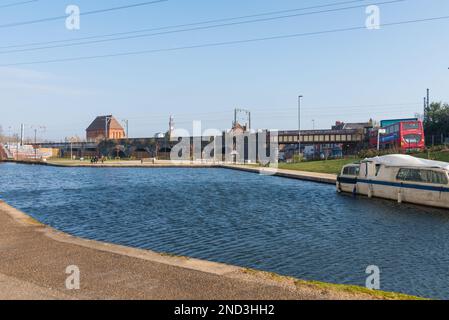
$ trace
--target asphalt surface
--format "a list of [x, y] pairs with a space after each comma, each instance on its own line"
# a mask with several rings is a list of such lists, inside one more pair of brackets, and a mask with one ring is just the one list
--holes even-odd
[[[237, 267], [182, 257], [176, 257], [153, 252], [80, 239], [56, 231], [33, 220], [19, 211], [0, 201], [0, 299], [224, 299], [357, 299], [369, 299], [369, 296], [361, 295], [357, 296], [349, 293], [317, 289], [307, 286], [299, 286], [289, 279], [274, 278]], [[66, 268], [72, 265], [78, 266], [80, 273], [80, 290], [69, 290], [66, 286]]]

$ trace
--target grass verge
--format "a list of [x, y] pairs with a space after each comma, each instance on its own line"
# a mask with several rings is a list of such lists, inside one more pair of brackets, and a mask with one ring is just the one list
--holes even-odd
[[313, 290], [322, 291], [329, 291], [337, 293], [345, 293], [357, 296], [365, 296], [369, 298], [385, 300], [429, 300], [424, 298], [400, 293], [368, 289], [364, 287], [353, 285], [334, 284], [310, 280], [302, 280], [287, 276], [283, 276], [275, 273], [255, 270], [246, 267], [243, 271], [244, 273], [256, 276], [260, 276], [279, 282], [286, 281], [294, 284], [298, 288], [303, 287], [307, 287]]
[[[312, 161], [308, 161], [297, 163], [279, 163], [279, 168], [282, 169], [321, 173], [338, 174], [340, 173], [343, 166], [352, 163], [363, 160], [363, 159], [355, 157], [340, 159], [332, 160]], [[447, 162], [449, 163], [449, 151], [436, 151], [434, 152], [427, 152], [415, 154], [412, 154], [412, 156], [424, 159], [428, 159], [433, 160]]]
[[340, 173], [341, 169], [344, 165], [352, 163], [357, 161], [361, 159], [359, 159], [354, 157], [352, 158], [339, 159], [333, 160], [311, 161], [296, 163], [279, 163], [279, 168], [282, 169], [302, 171], [323, 173], [336, 174]]

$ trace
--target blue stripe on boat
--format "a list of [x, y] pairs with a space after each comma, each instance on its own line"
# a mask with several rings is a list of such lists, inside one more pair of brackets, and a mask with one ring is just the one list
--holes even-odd
[[377, 185], [391, 186], [396, 187], [414, 189], [430, 191], [447, 192], [449, 192], [449, 188], [442, 187], [421, 185], [415, 184], [411, 184], [400, 182], [394, 182], [382, 181], [363, 179], [352, 178], [338, 177], [338, 182], [352, 184], [354, 184], [358, 182], [361, 183]]

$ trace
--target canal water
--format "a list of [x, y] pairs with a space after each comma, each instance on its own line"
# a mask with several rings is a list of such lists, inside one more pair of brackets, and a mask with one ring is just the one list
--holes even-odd
[[9, 164], [0, 164], [0, 198], [44, 223], [73, 235], [108, 242], [270, 271], [305, 279], [348, 284], [365, 285], [367, 266], [376, 264], [381, 270], [380, 289], [436, 298], [449, 298], [449, 211], [337, 194], [334, 186], [222, 169], [191, 169], [169, 168], [160, 169], [126, 168], [63, 168]]

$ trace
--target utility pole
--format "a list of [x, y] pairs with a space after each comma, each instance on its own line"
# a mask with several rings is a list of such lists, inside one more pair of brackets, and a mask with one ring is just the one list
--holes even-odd
[[129, 120], [125, 119], [123, 121], [125, 125], [126, 131], [126, 138], [129, 139]]
[[170, 140], [173, 135], [173, 133], [175, 129], [174, 117], [171, 115], [170, 114], [169, 123], [169, 127], [168, 136], [170, 137], [168, 137]]
[[249, 110], [245, 109], [236, 108], [235, 110], [234, 108], [234, 121], [233, 126], [234, 128], [237, 124], [238, 123], [237, 119], [238, 113], [244, 113], [246, 116], [246, 123], [244, 124], [245, 126], [247, 131], [249, 131], [251, 128], [251, 113]]
[[301, 152], [301, 100], [303, 97], [304, 96], [300, 95], [298, 97], [298, 161], [300, 160]]
[[[39, 129], [41, 132], [45, 132], [46, 128], [45, 126], [38, 126], [34, 127], [34, 146], [35, 160], [37, 160], [37, 133]], [[33, 126], [30, 127], [33, 129]]]
[[20, 145], [23, 146], [24, 142], [25, 126], [24, 124], [21, 124], [21, 130], [20, 141]]
[[424, 97], [424, 103], [423, 107], [424, 113], [424, 119], [426, 119], [426, 115], [428, 110], [427, 109], [427, 99], [428, 98]]
[[107, 141], [109, 138], [109, 132], [108, 127], [109, 129], [109, 123], [111, 119], [111, 116], [105, 116], [105, 140]]
[[9, 146], [12, 144], [12, 128], [10, 125], [8, 128], [8, 142], [7, 142]]
[[234, 120], [232, 126], [233, 127], [235, 127], [237, 123], [237, 109], [238, 108], [234, 109]]
[[34, 143], [35, 159], [34, 159], [36, 162], [37, 158], [37, 128], [35, 128], [34, 131]]

